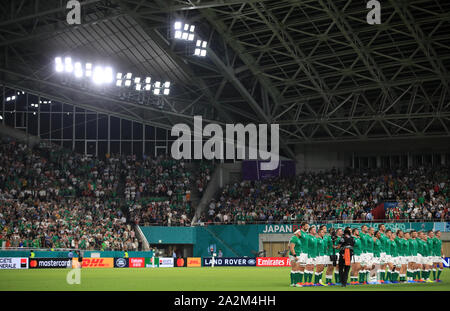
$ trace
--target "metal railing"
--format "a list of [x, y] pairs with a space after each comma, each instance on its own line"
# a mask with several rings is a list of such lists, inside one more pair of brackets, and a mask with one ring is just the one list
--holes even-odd
[[[431, 219], [384, 219], [362, 220], [315, 220], [308, 223], [327, 224], [344, 224], [367, 223], [414, 223], [437, 222], [450, 222], [450, 218], [448, 216], [447, 218]], [[276, 221], [243, 221], [221, 222], [210, 222], [208, 221], [192, 223], [193, 224], [187, 223], [183, 225], [171, 223], [170, 227], [184, 227], [197, 226], [220, 225], [248, 225], [252, 224], [269, 225], [292, 224], [298, 224], [304, 221], [303, 220], [295, 221], [289, 221], [280, 220]], [[140, 226], [168, 226], [167, 223], [161, 222], [151, 223], [145, 222], [147, 223], [140, 224]]]

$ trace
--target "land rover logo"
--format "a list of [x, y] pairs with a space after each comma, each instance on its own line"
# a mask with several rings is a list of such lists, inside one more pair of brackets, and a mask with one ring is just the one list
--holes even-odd
[[122, 258], [118, 258], [116, 261], [116, 266], [120, 268], [125, 267], [126, 265], [126, 260]]

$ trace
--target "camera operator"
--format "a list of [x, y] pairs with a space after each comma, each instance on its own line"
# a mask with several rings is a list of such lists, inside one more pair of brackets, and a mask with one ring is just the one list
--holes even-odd
[[351, 259], [353, 255], [353, 248], [355, 243], [354, 239], [351, 235], [351, 230], [348, 228], [346, 228], [343, 236], [339, 240], [337, 247], [339, 250], [339, 273], [341, 282], [343, 287], [346, 287], [347, 281], [348, 276], [351, 265]]

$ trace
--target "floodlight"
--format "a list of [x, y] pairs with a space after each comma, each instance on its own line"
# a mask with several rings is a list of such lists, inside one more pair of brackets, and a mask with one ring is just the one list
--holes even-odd
[[70, 73], [74, 71], [73, 70], [72, 59], [70, 57], [66, 57], [65, 60], [65, 71]]
[[166, 83], [165, 81], [164, 87], [166, 88], [170, 88], [170, 85], [171, 83], [167, 81]]
[[86, 77], [91, 77], [92, 75], [92, 64], [90, 63], [86, 63], [86, 71], [85, 73]]
[[11, 97], [7, 97], [6, 100], [7, 102], [11, 100]]
[[149, 77], [147, 77], [145, 81], [147, 84], [151, 83], [151, 78]]
[[193, 41], [194, 39], [194, 34], [189, 34], [188, 39], [188, 41]]
[[75, 66], [75, 77], [77, 78], [81, 78], [83, 75], [82, 67], [80, 62], [76, 62], [74, 68]]
[[141, 90], [141, 84], [136, 84], [136, 90], [139, 91]]
[[117, 73], [116, 77], [118, 80], [122, 79], [122, 73]]
[[188, 31], [189, 29], [189, 24], [185, 24], [184, 27], [184, 31]]
[[102, 84], [103, 82], [104, 77], [103, 74], [103, 68], [100, 66], [96, 66], [94, 70], [93, 77], [93, 82], [96, 84]]
[[159, 88], [155, 88], [153, 91], [155, 95], [159, 95], [160, 93], [160, 89]]
[[194, 54], [195, 55], [200, 56], [200, 54], [201, 50], [197, 48], [196, 47]]
[[103, 82], [108, 83], [112, 83], [113, 79], [113, 71], [111, 67], [106, 67], [104, 71], [104, 75]]
[[64, 68], [61, 57], [56, 57], [55, 60], [55, 64], [56, 64], [55, 68], [57, 72], [63, 72], [64, 70]]
[[131, 79], [132, 77], [132, 73], [127, 73], [126, 78], [127, 79]]
[[164, 89], [164, 95], [169, 95], [170, 91], [170, 89]]
[[185, 40], [189, 39], [188, 38], [188, 33], [186, 32], [185, 31], [182, 35], [182, 39]]
[[131, 84], [131, 80], [126, 80], [125, 82], [125, 86], [129, 87]]
[[122, 80], [117, 80], [116, 82], [116, 86], [121, 87], [122, 85]]
[[12, 96], [11, 99], [11, 100], [15, 100], [16, 98], [16, 96]]
[[36, 115], [36, 112], [33, 112], [33, 115]]
[[155, 84], [155, 88], [160, 88], [161, 84], [159, 81], [156, 81]]
[[176, 30], [181, 29], [182, 25], [182, 23], [178, 21], [176, 23], [175, 21], [174, 27]]
[[148, 91], [152, 90], [151, 89], [151, 85], [150, 84], [146, 84], [145, 86], [145, 90]]
[[190, 32], [194, 32], [195, 28], [195, 25], [191, 25], [190, 28]]
[[204, 56], [202, 57], [206, 56], [206, 50], [201, 50], [201, 52], [200, 56]]
[[140, 79], [140, 77], [136, 77], [134, 81], [136, 83], [134, 84], [139, 84], [140, 82], [141, 77]]
[[0, 120], [3, 120], [3, 118], [0, 114]]
[[202, 41], [201, 40], [197, 40], [196, 42], [196, 46], [199, 47], [202, 45]]
[[203, 41], [202, 46], [204, 48], [208, 47], [207, 46], [207, 41]]
[[175, 32], [175, 38], [180, 39], [182, 36], [182, 32], [178, 30], [176, 31]]

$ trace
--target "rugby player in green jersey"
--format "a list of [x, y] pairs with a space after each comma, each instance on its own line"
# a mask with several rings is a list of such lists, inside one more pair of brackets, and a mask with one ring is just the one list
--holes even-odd
[[442, 257], [444, 257], [441, 238], [441, 233], [439, 230], [435, 232], [433, 247], [433, 277], [436, 282], [441, 282], [440, 277], [441, 274], [443, 269], [443, 264], [441, 258]]
[[380, 271], [381, 257], [382, 244], [380, 238], [381, 234], [380, 231], [376, 231], [374, 235], [375, 235], [374, 246], [374, 263], [376, 267], [377, 275], [377, 284], [382, 284], [381, 281]]
[[369, 284], [377, 282], [376, 281], [376, 276], [377, 272], [374, 261], [374, 243], [375, 239], [374, 235], [376, 230], [372, 227], [370, 227], [368, 231], [369, 239], [368, 237], [367, 246], [367, 250], [368, 260], [369, 272], [368, 270], [366, 279]]
[[391, 236], [393, 235], [392, 231], [388, 229], [387, 231], [386, 229], [386, 235], [388, 239], [385, 245], [385, 253], [386, 251], [385, 259], [387, 266], [387, 271], [385, 277], [384, 275], [383, 283], [390, 283], [391, 275], [391, 270], [392, 272], [394, 266], [393, 263], [393, 258], [391, 254], [391, 247], [392, 245], [391, 240]]
[[[354, 285], [362, 283], [362, 274], [360, 273], [361, 267], [361, 257], [362, 251], [361, 240], [359, 236], [359, 231], [356, 227], [352, 231], [352, 235], [354, 239], [355, 242], [353, 248], [353, 260], [351, 268], [351, 280], [350, 284], [354, 284]], [[359, 276], [359, 281], [358, 278], [358, 274]]]
[[398, 257], [398, 263], [397, 267], [399, 272], [399, 282], [402, 282], [401, 283], [406, 281], [406, 270], [407, 264], [405, 252], [405, 247], [406, 241], [404, 238], [404, 234], [402, 230], [397, 230], [397, 236], [395, 240], [397, 245]]
[[[327, 267], [326, 274], [326, 279], [325, 284], [330, 285], [332, 284], [333, 271], [334, 267], [332, 261], [331, 262], [331, 257], [334, 253], [333, 242], [332, 243], [331, 233], [335, 232], [334, 231], [334, 227], [330, 229], [330, 234], [326, 234], [325, 235], [324, 238], [325, 243], [326, 255], [324, 263]], [[326, 226], [325, 228], [325, 232], [326, 233]], [[322, 226], [322, 230], [323, 228], [325, 226]]]
[[305, 286], [313, 286], [312, 279], [314, 272], [315, 259], [317, 255], [317, 248], [316, 227], [312, 225], [309, 229], [309, 233], [307, 241], [307, 248], [308, 258], [306, 262], [306, 268], [304, 272], [305, 284]]
[[296, 230], [291, 238], [289, 242], [289, 255], [291, 267], [291, 282], [290, 286], [298, 286], [296, 285], [301, 283], [299, 269], [299, 255], [301, 254], [302, 246], [300, 239], [301, 234], [301, 230]]
[[323, 283], [322, 280], [322, 276], [324, 268], [324, 266], [326, 258], [326, 246], [324, 238], [326, 230], [326, 227], [322, 226], [323, 227], [320, 227], [319, 231], [316, 237], [317, 239], [317, 255], [315, 265], [316, 263], [316, 269], [314, 283], [315, 286], [327, 286], [329, 285]]
[[406, 232], [404, 233], [405, 243], [405, 252], [407, 260], [406, 281], [408, 282], [412, 282], [413, 280], [413, 272], [412, 274], [413, 268], [412, 269], [413, 263], [413, 258], [411, 246], [411, 236], [410, 232]]
[[422, 278], [424, 282], [432, 282], [429, 277], [431, 273], [432, 262], [430, 258], [430, 251], [428, 241], [427, 243], [428, 238], [427, 234], [425, 232], [421, 232], [421, 237], [423, 242], [422, 247], [422, 262], [423, 266], [422, 271]]
[[386, 228], [384, 224], [379, 225], [379, 231], [380, 235], [379, 239], [381, 243], [380, 256], [380, 269], [378, 270], [379, 276], [379, 282], [383, 283], [385, 281], [386, 277], [386, 273], [387, 261], [386, 252], [387, 244], [389, 240], [389, 238], [386, 234]]
[[428, 262], [430, 265], [430, 269], [433, 273], [433, 280], [436, 280], [436, 270], [435, 265], [436, 261], [434, 254], [434, 246], [435, 240], [434, 233], [431, 229], [429, 232], [428, 230], [428, 237], [427, 241], [428, 249], [428, 253], [429, 257], [428, 258]]
[[426, 273], [425, 270], [425, 261], [424, 256], [425, 252], [424, 248], [426, 247], [426, 243], [424, 240], [424, 234], [421, 230], [418, 234], [416, 241], [417, 241], [418, 249], [418, 258], [417, 263], [418, 261], [418, 266], [419, 272], [418, 270], [419, 278], [419, 282], [425, 282], [424, 277]]
[[417, 240], [418, 235], [417, 231], [413, 230], [411, 231], [410, 250], [410, 251], [412, 255], [412, 278], [413, 282], [418, 282], [420, 278], [420, 267], [418, 249], [418, 238]]
[[300, 240], [303, 246], [299, 257], [299, 261], [298, 261], [300, 265], [299, 267], [300, 281], [300, 285], [303, 285], [306, 281], [306, 276], [304, 276], [305, 266], [307, 261], [308, 255], [307, 250], [308, 252], [307, 242], [308, 244], [308, 238], [309, 224], [305, 222], [302, 222], [300, 227], [301, 229], [301, 233]]
[[393, 231], [390, 237], [390, 254], [391, 258], [388, 273], [388, 278], [391, 283], [399, 283], [397, 282], [398, 274], [399, 274], [397, 269], [398, 263], [398, 254], [397, 245], [395, 241], [396, 235]]
[[[368, 280], [369, 273], [371, 269], [371, 255], [368, 251], [370, 250], [371, 246], [371, 239], [372, 239], [369, 234], [369, 229], [367, 225], [362, 225], [360, 235], [362, 247], [361, 262], [362, 267], [361, 271], [363, 278], [363, 284], [367, 284]], [[372, 248], [373, 250], [373, 245]]]

